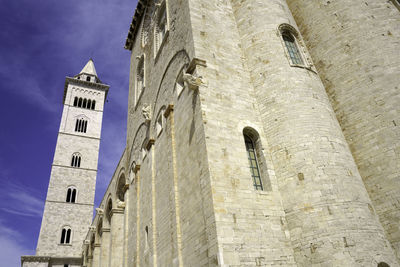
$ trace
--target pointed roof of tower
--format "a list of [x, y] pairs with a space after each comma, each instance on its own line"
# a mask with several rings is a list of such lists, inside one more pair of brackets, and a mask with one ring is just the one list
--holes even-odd
[[[70, 83], [72, 85], [83, 86], [92, 89], [96, 89], [98, 90], [105, 91], [107, 96], [109, 85], [105, 84], [98, 78], [92, 57], [89, 60], [80, 72], [80, 73], [72, 77], [66, 77], [64, 88], [64, 103], [67, 94], [67, 90]], [[93, 80], [91, 76], [96, 76]]]
[[90, 58], [86, 65], [84, 67], [79, 74], [83, 74], [82, 73], [94, 75], [97, 77], [97, 73], [92, 58]]

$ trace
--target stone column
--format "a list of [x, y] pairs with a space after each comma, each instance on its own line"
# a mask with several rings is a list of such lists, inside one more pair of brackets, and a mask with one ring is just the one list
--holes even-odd
[[110, 228], [102, 228], [102, 235], [101, 240], [102, 238], [101, 247], [100, 263], [99, 266], [102, 267], [109, 267], [110, 248], [110, 241], [111, 243], [110, 236]]
[[124, 252], [123, 265], [124, 267], [128, 267], [128, 241], [129, 222], [129, 184], [126, 184], [124, 190], [125, 190], [124, 197], [125, 203], [124, 222], [124, 230], [123, 234], [124, 238]]
[[110, 263], [110, 267], [119, 267], [123, 266], [124, 250], [124, 211], [125, 209], [124, 202], [119, 202], [117, 208], [111, 210], [111, 242]]
[[92, 263], [88, 266], [95, 267], [100, 266], [100, 257], [101, 245], [99, 243], [95, 243], [94, 246], [92, 258]]

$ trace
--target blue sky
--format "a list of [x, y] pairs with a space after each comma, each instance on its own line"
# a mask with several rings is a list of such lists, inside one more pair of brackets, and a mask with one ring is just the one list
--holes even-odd
[[77, 74], [92, 56], [99, 78], [110, 86], [108, 101], [105, 106], [96, 193], [95, 206], [99, 203], [122, 153], [125, 145], [129, 71], [129, 52], [123, 48], [137, 0], [75, 0], [61, 1], [39, 0], [1, 0], [0, 21], [2, 28], [0, 32], [0, 89], [2, 100], [0, 107], [0, 239], [2, 266], [12, 267], [20, 265], [20, 255], [34, 255], [36, 246], [55, 147], [62, 109], [62, 102], [65, 77]]

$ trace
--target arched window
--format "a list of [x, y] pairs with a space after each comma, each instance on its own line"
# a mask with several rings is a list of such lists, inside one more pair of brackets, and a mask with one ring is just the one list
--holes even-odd
[[299, 65], [304, 65], [304, 63], [300, 52], [296, 43], [296, 39], [295, 38], [291, 32], [287, 30], [286, 30], [282, 32], [282, 37], [284, 41], [286, 48], [292, 64]]
[[144, 58], [144, 54], [140, 59], [137, 67], [136, 80], [136, 99], [137, 101], [145, 88], [145, 68], [144, 63], [145, 65]]
[[77, 190], [75, 188], [71, 187], [67, 189], [67, 193], [66, 200], [67, 203], [75, 203], [76, 199]]
[[159, 8], [158, 12], [157, 23], [155, 29], [155, 55], [158, 52], [168, 31], [168, 24], [167, 15], [166, 2], [165, 0]]
[[78, 103], [78, 97], [75, 97], [74, 100], [73, 106], [76, 107]]
[[377, 267], [390, 267], [390, 265], [384, 262], [379, 262], [381, 263], [378, 263]]
[[74, 153], [72, 156], [71, 162], [71, 166], [74, 167], [80, 167], [81, 159], [81, 155], [78, 153]]
[[61, 238], [60, 243], [63, 244], [70, 244], [71, 242], [71, 228], [69, 227], [64, 227], [61, 232]]
[[77, 132], [86, 133], [87, 129], [87, 120], [81, 119], [77, 119], [76, 121], [75, 128], [75, 132]]
[[94, 110], [95, 108], [96, 101], [94, 100], [93, 100], [91, 105], [91, 109]]
[[87, 107], [87, 100], [86, 97], [83, 101], [83, 103], [82, 107], [85, 108]]
[[253, 181], [254, 188], [257, 190], [263, 190], [263, 187], [261, 179], [261, 175], [257, 158], [256, 148], [254, 142], [251, 137], [245, 134], [244, 133], [244, 137], [247, 154], [248, 157], [250, 170]]
[[83, 99], [81, 98], [79, 98], [78, 103], [78, 107], [82, 107], [82, 103]]
[[88, 109], [91, 109], [91, 101], [92, 100], [88, 99], [87, 106]]

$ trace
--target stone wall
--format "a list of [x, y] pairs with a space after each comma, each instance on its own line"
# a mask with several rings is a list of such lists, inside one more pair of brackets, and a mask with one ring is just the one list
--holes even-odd
[[400, 135], [399, 120], [400, 108], [398, 104], [400, 100], [399, 88], [400, 62], [399, 52], [400, 20], [400, 12], [392, 2], [381, 0], [353, 1], [288, 0], [289, 5], [299, 26], [325, 86], [344, 134], [349, 145], [374, 206], [388, 238], [400, 259], [400, 167]]

